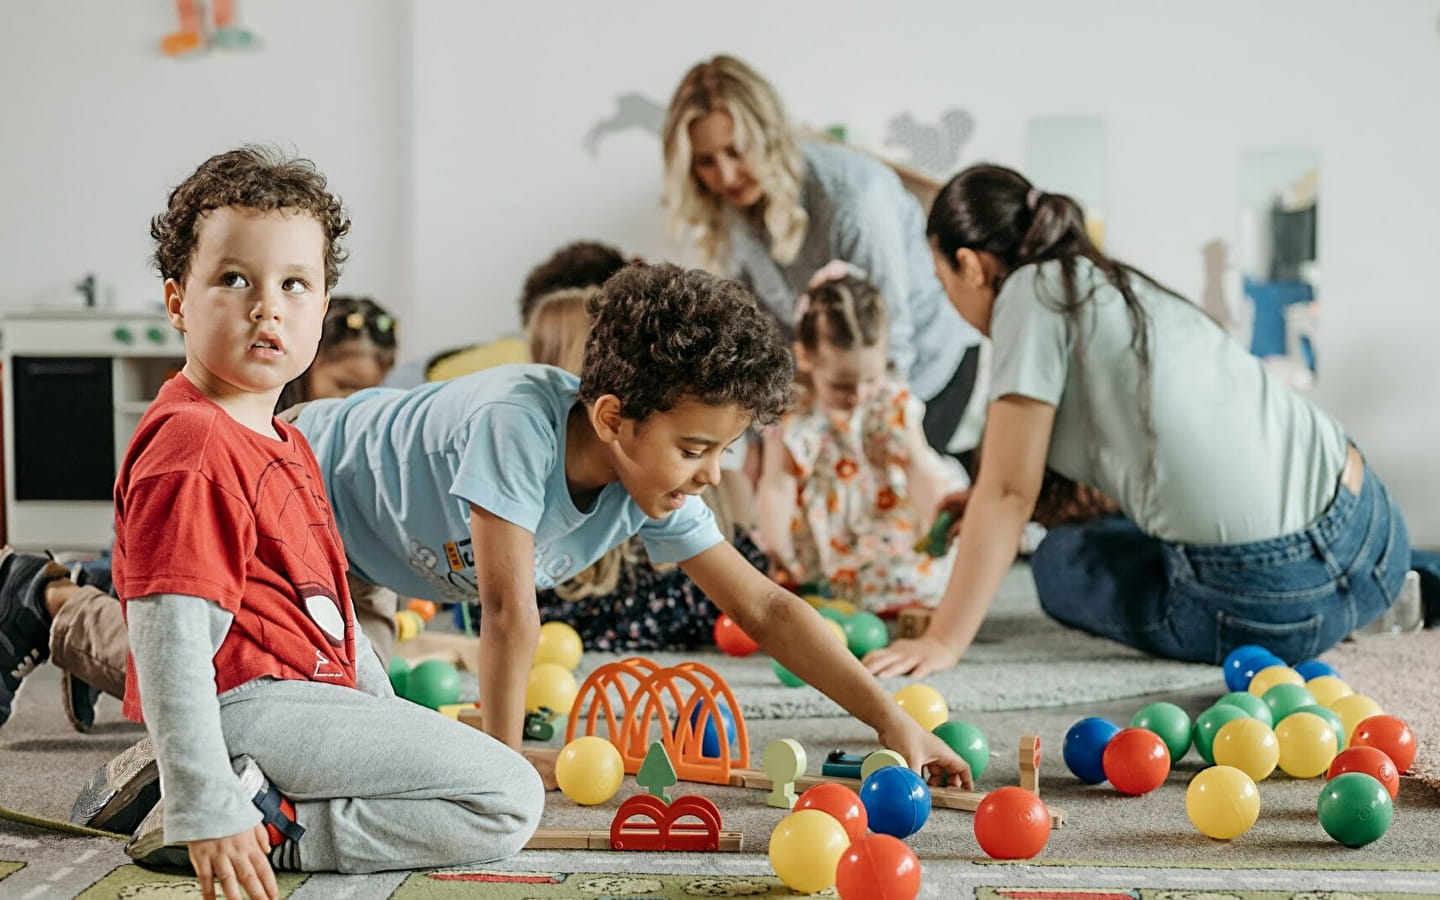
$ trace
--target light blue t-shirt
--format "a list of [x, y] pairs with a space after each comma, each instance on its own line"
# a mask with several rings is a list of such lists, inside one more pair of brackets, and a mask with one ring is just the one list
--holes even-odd
[[477, 599], [475, 560], [484, 558], [484, 548], [472, 547], [469, 525], [471, 503], [535, 534], [535, 587], [547, 589], [579, 573], [615, 546], [639, 533], [653, 562], [680, 562], [723, 541], [709, 507], [697, 496], [688, 497], [683, 507], [662, 519], [650, 519], [617, 481], [605, 486], [587, 512], [578, 511], [568, 490], [565, 470], [566, 422], [577, 401], [578, 378], [562, 369], [538, 365], [506, 365], [404, 391], [380, 388], [360, 392], [346, 399], [314, 401], [303, 408], [296, 424], [311, 444], [321, 468], [335, 517], [354, 575], [409, 596], [453, 603]]

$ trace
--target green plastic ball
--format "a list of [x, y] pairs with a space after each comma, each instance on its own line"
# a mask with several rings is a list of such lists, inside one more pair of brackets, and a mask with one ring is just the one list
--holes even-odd
[[821, 606], [816, 611], [823, 617], [832, 620], [843, 625], [848, 616], [848, 614], [832, 606]]
[[1181, 759], [1188, 753], [1192, 742], [1192, 723], [1188, 714], [1176, 704], [1167, 702], [1157, 702], [1149, 704], [1142, 708], [1131, 718], [1130, 726], [1148, 730], [1160, 737], [1169, 751], [1172, 764]]
[[885, 647], [889, 642], [888, 629], [883, 620], [872, 613], [860, 611], [850, 615], [840, 622], [845, 633], [848, 648], [858, 658], [862, 658], [871, 651]]
[[1361, 772], [1346, 772], [1328, 781], [1322, 790], [1317, 805], [1317, 813], [1323, 829], [1339, 843], [1354, 848], [1365, 846], [1383, 836], [1393, 820], [1393, 803], [1385, 786], [1372, 776]]
[[1216, 705], [1230, 705], [1239, 708], [1249, 716], [1258, 719], [1271, 728], [1276, 722], [1268, 705], [1260, 697], [1245, 691], [1236, 691], [1226, 694], [1216, 701]]
[[1307, 712], [1319, 716], [1330, 724], [1337, 737], [1337, 753], [1346, 749], [1347, 742], [1344, 734], [1343, 723], [1339, 715], [1327, 707], [1317, 704], [1313, 704], [1299, 707], [1291, 711], [1290, 715], [1301, 712]]
[[1206, 765], [1215, 765], [1212, 750], [1215, 736], [1222, 726], [1231, 721], [1250, 717], [1239, 706], [1217, 703], [1196, 717], [1192, 732], [1194, 747]]
[[453, 665], [442, 660], [427, 660], [418, 664], [409, 672], [405, 697], [414, 702], [434, 709], [459, 702], [460, 682], [458, 671]]
[[936, 726], [932, 732], [943, 741], [970, 765], [972, 777], [977, 780], [981, 777], [989, 762], [990, 749], [988, 741], [981, 729], [971, 723], [959, 720], [951, 720]]
[[806, 685], [803, 680], [791, 672], [777, 660], [772, 658], [772, 668], [776, 675], [783, 684], [790, 687], [800, 687]]
[[1304, 686], [1291, 684], [1278, 684], [1266, 691], [1262, 698], [1271, 711], [1273, 721], [1277, 724], [1299, 707], [1317, 704], [1314, 697]]
[[405, 697], [408, 679], [411, 668], [409, 662], [403, 658], [394, 655], [390, 660], [388, 670], [389, 681], [397, 697]]

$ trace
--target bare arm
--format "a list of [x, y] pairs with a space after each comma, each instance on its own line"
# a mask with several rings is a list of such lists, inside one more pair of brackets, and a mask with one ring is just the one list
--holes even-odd
[[968, 766], [936, 737], [923, 730], [893, 702], [810, 606], [793, 594], [781, 588], [745, 562], [733, 546], [722, 542], [680, 564], [683, 570], [718, 607], [733, 618], [741, 629], [796, 675], [818, 689], [875, 730], [882, 744], [901, 753], [917, 772], [928, 768], [935, 783], [961, 782], [966, 788], [973, 786]]
[[989, 409], [977, 483], [968, 495], [955, 563], [944, 595], [924, 637], [900, 641], [867, 655], [864, 662], [869, 670], [882, 677], [909, 673], [919, 677], [955, 664], [970, 645], [1017, 551], [1020, 535], [1033, 510], [1043, 476], [1056, 409], [1049, 404], [1014, 394], [993, 401]]
[[487, 563], [475, 567], [481, 614], [478, 674], [485, 732], [515, 749], [520, 749], [523, 736], [525, 690], [539, 637], [539, 615], [536, 603], [534, 578], [535, 556], [533, 533], [472, 504], [470, 518], [471, 546], [484, 549]]
[[765, 550], [774, 562], [786, 570], [792, 578], [801, 579], [805, 573], [799, 572], [791, 528], [791, 521], [795, 508], [798, 480], [793, 474], [793, 458], [774, 428], [767, 428], [763, 433], [762, 470], [756, 494], [761, 539]]

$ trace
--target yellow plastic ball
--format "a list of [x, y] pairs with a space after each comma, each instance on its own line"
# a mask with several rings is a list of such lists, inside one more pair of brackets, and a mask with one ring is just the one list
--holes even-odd
[[777, 824], [769, 840], [769, 861], [778, 878], [797, 893], [808, 894], [834, 886], [837, 864], [850, 842], [845, 828], [836, 817], [818, 809], [807, 809], [789, 814]]
[[840, 623], [832, 619], [827, 618], [823, 620], [837, 636], [842, 646], [847, 645], [847, 639], [843, 628]]
[[852, 615], [859, 611], [859, 607], [852, 601], [840, 599], [831, 599], [824, 602], [820, 608], [829, 608], [843, 615]]
[[1353, 690], [1348, 684], [1338, 677], [1325, 675], [1327, 676], [1318, 676], [1307, 681], [1305, 686], [1320, 705], [1328, 707], [1341, 697], [1353, 694]]
[[1251, 828], [1258, 818], [1260, 803], [1258, 788], [1251, 777], [1239, 769], [1231, 766], [1217, 765], [1203, 770], [1192, 779], [1186, 791], [1186, 812], [1193, 825], [1204, 835], [1219, 840], [1230, 840], [1243, 834]]
[[534, 664], [552, 663], [572, 671], [579, 665], [583, 652], [583, 643], [577, 631], [567, 623], [552, 621], [541, 626]]
[[1256, 782], [1262, 781], [1274, 771], [1279, 761], [1279, 744], [1273, 731], [1261, 721], [1247, 717], [1227, 722], [1216, 732], [1212, 747], [1212, 755], [1216, 765], [1231, 766], [1240, 770]]
[[1355, 729], [1360, 723], [1371, 716], [1383, 714], [1383, 709], [1377, 701], [1365, 695], [1353, 693], [1338, 698], [1327, 706], [1341, 718], [1346, 746], [1350, 746]]
[[606, 802], [618, 791], [625, 773], [623, 760], [618, 749], [606, 739], [596, 736], [584, 736], [570, 742], [561, 750], [556, 762], [555, 773], [558, 786], [564, 794], [579, 805], [596, 805]]
[[1248, 689], [1249, 693], [1263, 698], [1264, 694], [1271, 688], [1279, 684], [1292, 684], [1303, 687], [1305, 683], [1303, 676], [1292, 668], [1287, 666], [1279, 665], [1265, 668], [1256, 673], [1250, 683]]
[[906, 713], [910, 715], [926, 732], [930, 731], [949, 720], [949, 710], [947, 702], [937, 690], [925, 684], [917, 683], [902, 688], [894, 694], [894, 699]]
[[802, 596], [802, 599], [813, 608], [818, 610], [828, 604], [829, 600], [822, 595], [814, 594], [807, 594]]
[[1311, 713], [1297, 712], [1285, 717], [1274, 729], [1279, 746], [1278, 764], [1281, 770], [1292, 777], [1301, 779], [1317, 777], [1327, 772], [1337, 752], [1338, 738], [1330, 724], [1322, 717]]
[[569, 714], [576, 698], [578, 687], [575, 677], [569, 669], [554, 663], [540, 663], [533, 667], [528, 678], [525, 703], [527, 712], [537, 712], [543, 706], [558, 714]]
[[402, 610], [396, 613], [397, 641], [407, 641], [413, 639], [424, 630], [424, 619], [417, 613], [410, 610]]

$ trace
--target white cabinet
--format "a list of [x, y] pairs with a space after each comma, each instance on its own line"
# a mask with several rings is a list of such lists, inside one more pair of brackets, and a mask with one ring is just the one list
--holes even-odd
[[39, 311], [7, 314], [3, 322], [4, 440], [6, 528], [9, 543], [23, 550], [98, 550], [108, 548], [113, 536], [113, 486], [119, 462], [142, 414], [164, 381], [184, 365], [184, 342], [162, 314], [103, 311]]

